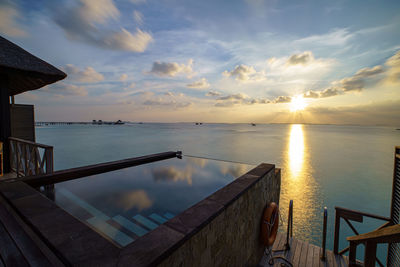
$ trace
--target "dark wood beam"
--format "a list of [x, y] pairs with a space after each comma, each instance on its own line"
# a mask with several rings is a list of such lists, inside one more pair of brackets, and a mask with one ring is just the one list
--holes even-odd
[[0, 140], [3, 144], [3, 160], [4, 172], [6, 173], [10, 171], [10, 162], [9, 143], [8, 139], [11, 135], [10, 109], [9, 99], [8, 82], [8, 78], [6, 75], [0, 74]]

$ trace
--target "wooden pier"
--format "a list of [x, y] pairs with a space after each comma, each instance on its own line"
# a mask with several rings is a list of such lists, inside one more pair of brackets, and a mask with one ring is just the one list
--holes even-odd
[[[274, 256], [280, 256], [284, 257], [287, 261], [291, 263], [293, 267], [329, 267], [327, 266], [337, 267], [348, 266], [348, 257], [343, 255], [335, 255], [332, 251], [326, 250], [326, 257], [325, 262], [321, 260], [322, 250], [323, 249], [319, 247], [304, 241], [298, 240], [294, 238], [290, 238], [290, 245], [291, 249], [286, 251], [278, 251], [284, 249], [286, 238], [286, 234], [278, 233], [277, 238], [273, 246], [273, 250], [279, 250], [271, 254]], [[275, 259], [271, 266], [268, 261], [270, 259], [265, 254], [260, 262], [260, 266], [266, 267], [275, 266], [281, 266], [281, 263], [285, 263], [285, 261], [280, 259]]]

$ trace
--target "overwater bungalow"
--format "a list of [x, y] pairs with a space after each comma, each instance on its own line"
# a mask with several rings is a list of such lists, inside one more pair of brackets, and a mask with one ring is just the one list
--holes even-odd
[[[242, 164], [243, 171], [234, 180], [196, 200], [194, 205], [183, 206], [175, 213], [168, 210], [168, 206], [150, 214], [138, 213], [128, 215], [120, 213], [106, 214], [94, 203], [90, 203], [72, 187], [68, 190], [62, 187], [54, 191], [61, 182], [79, 181], [88, 185], [90, 191], [99, 178], [114, 185], [120, 176], [139, 177], [147, 175], [146, 179], [158, 183], [167, 180], [188, 178], [171, 175], [171, 167], [184, 162], [202, 178], [219, 174], [206, 172], [202, 169], [205, 161], [212, 166], [218, 166], [213, 160], [184, 156], [178, 151], [166, 152], [53, 172], [52, 147], [35, 143], [34, 130], [33, 107], [29, 107], [27, 127], [18, 126], [25, 118], [14, 109], [16, 104], [9, 98], [23, 92], [36, 89], [64, 78], [65, 74], [5, 39], [0, 37], [0, 61], [1, 89], [0, 138], [5, 174], [0, 183], [0, 266], [258, 266], [359, 266], [383, 266], [381, 259], [376, 258], [377, 244], [388, 244], [387, 266], [400, 266], [400, 228], [399, 224], [400, 204], [400, 148], [396, 146], [391, 209], [390, 217], [368, 213], [368, 207], [363, 212], [337, 207], [334, 217], [335, 225], [333, 252], [326, 249], [326, 242], [328, 214], [321, 207], [321, 214], [324, 218], [324, 225], [314, 225], [315, 229], [323, 229], [322, 243], [320, 247], [299, 240], [292, 234], [297, 222], [292, 213], [295, 206], [290, 202], [287, 228], [277, 233], [279, 220], [278, 209], [281, 181], [281, 171], [272, 164], [262, 163], [256, 166]], [[385, 222], [376, 231], [360, 234], [351, 222], [363, 222], [365, 218], [373, 218]], [[344, 221], [354, 232], [354, 236], [346, 237], [349, 247], [339, 249], [340, 228]], [[357, 248], [362, 243], [365, 247], [364, 258], [357, 257]], [[167, 197], [159, 202], [166, 202], [178, 194], [169, 191], [164, 193]], [[239, 164], [230, 162], [217, 162], [228, 168]], [[159, 167], [152, 172], [145, 168], [151, 165]], [[67, 206], [57, 201], [60, 197]], [[143, 193], [134, 192], [143, 198]], [[44, 149], [43, 156], [38, 152]], [[190, 186], [183, 189], [190, 191]]]

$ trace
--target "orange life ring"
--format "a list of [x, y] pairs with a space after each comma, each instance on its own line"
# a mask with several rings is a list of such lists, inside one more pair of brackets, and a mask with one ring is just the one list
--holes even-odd
[[279, 223], [279, 213], [278, 206], [275, 202], [271, 202], [265, 209], [263, 214], [261, 228], [261, 238], [264, 245], [268, 247], [273, 245], [277, 235]]

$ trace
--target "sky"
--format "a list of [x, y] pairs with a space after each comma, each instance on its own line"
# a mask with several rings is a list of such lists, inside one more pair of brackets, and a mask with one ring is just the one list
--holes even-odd
[[344, 0], [333, 1], [321, 0], [296, 1], [284, 0], [201, 1], [181, 0], [58, 0], [12, 1], [0, 0], [0, 35], [67, 73], [67, 78], [54, 84], [16, 96], [16, 103], [34, 104], [36, 121], [90, 121], [96, 119], [153, 122], [300, 123], [381, 125], [400, 127], [400, 1]]

